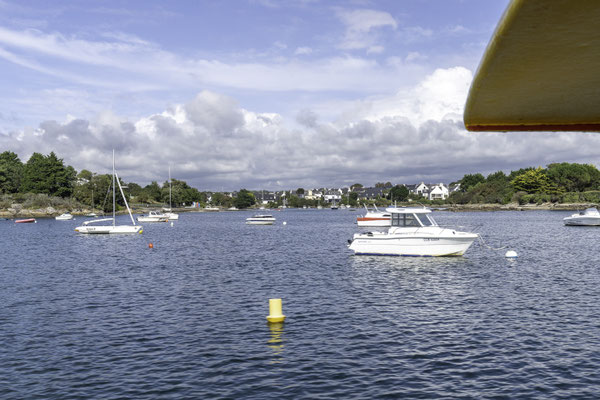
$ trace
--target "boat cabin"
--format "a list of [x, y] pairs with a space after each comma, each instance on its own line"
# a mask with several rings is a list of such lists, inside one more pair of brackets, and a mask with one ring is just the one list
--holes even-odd
[[424, 208], [392, 208], [386, 210], [391, 212], [391, 227], [417, 227], [438, 226], [432, 216], [430, 216], [431, 210]]

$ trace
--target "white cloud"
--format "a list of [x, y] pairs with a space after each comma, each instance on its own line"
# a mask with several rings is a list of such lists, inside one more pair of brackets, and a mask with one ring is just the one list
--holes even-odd
[[345, 35], [340, 45], [341, 48], [349, 50], [364, 49], [379, 52], [383, 52], [383, 47], [377, 43], [378, 38], [377, 33], [378, 29], [386, 27], [397, 28], [397, 23], [390, 13], [381, 11], [366, 9], [359, 9], [355, 10], [338, 10], [337, 15], [346, 27]]
[[308, 47], [298, 47], [295, 51], [294, 55], [307, 55], [312, 53], [313, 52], [312, 48]]
[[[229, 62], [200, 58], [186, 58], [164, 50], [153, 44], [133, 36], [120, 33], [108, 33], [104, 35], [107, 41], [91, 41], [59, 34], [49, 34], [32, 30], [21, 32], [0, 27], [0, 42], [5, 48], [0, 50], [0, 58], [32, 70], [62, 79], [66, 82], [82, 84], [100, 88], [119, 88], [123, 91], [140, 91], [184, 89], [191, 87], [221, 87], [273, 91], [299, 90], [304, 91], [366, 91], [371, 93], [389, 90], [390, 83], [397, 85], [406, 75], [383, 67], [373, 60], [347, 56], [334, 56], [313, 60], [280, 60], [265, 62]], [[381, 22], [372, 21], [359, 26], [363, 29], [387, 25], [385, 17]], [[382, 52], [384, 48], [371, 42], [365, 48], [374, 53]], [[302, 47], [296, 50], [296, 54], [309, 54], [313, 49]], [[276, 42], [274, 46], [285, 47], [283, 43]]]
[[277, 113], [258, 113], [240, 107], [235, 99], [213, 92], [203, 91], [187, 103], [174, 105], [165, 111], [133, 121], [107, 111], [89, 121], [70, 117], [65, 122], [45, 121], [36, 129], [27, 129], [0, 136], [0, 147], [17, 152], [25, 161], [33, 151], [45, 153], [53, 151], [78, 170], [85, 168], [100, 173], [109, 171], [111, 149], [116, 148], [118, 169], [125, 180], [146, 184], [152, 180], [165, 181], [167, 165], [172, 165], [173, 177], [187, 181], [200, 189], [285, 188], [351, 184], [357, 182], [368, 184], [383, 180], [398, 183], [412, 183], [422, 180], [447, 182], [461, 178], [465, 173], [507, 170], [559, 161], [588, 162], [595, 160], [600, 140], [599, 135], [544, 133], [467, 133], [460, 117], [472, 73], [462, 67], [437, 70], [410, 90], [402, 91], [388, 98], [367, 99], [344, 106], [337, 122], [324, 121], [315, 110], [304, 109], [297, 114], [298, 128]]

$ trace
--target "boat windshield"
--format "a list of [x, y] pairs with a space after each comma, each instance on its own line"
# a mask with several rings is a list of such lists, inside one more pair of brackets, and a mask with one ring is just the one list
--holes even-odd
[[415, 215], [421, 223], [422, 226], [431, 226], [436, 225], [432, 218], [429, 215], [425, 214], [415, 214]]

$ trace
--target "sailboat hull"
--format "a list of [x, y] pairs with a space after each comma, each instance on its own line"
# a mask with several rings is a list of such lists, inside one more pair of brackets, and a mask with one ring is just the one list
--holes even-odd
[[123, 225], [111, 226], [104, 225], [106, 226], [82, 226], [75, 228], [76, 232], [84, 234], [129, 234], [142, 233], [142, 226], [133, 226]]

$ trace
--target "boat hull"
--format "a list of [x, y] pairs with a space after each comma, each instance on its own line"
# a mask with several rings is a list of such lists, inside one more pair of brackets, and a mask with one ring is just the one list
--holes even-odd
[[475, 234], [457, 232], [452, 236], [429, 236], [431, 235], [403, 237], [399, 235], [390, 235], [382, 233], [356, 235], [348, 247], [354, 251], [356, 255], [378, 255], [401, 256], [421, 256], [425, 257], [430, 256], [462, 256], [467, 250], [478, 236]]
[[86, 226], [82, 226], [75, 228], [76, 232], [84, 234], [129, 234], [142, 233], [143, 231], [142, 226], [119, 225], [115, 226], [103, 226], [101, 225], [97, 226], [90, 225]]
[[600, 217], [588, 217], [580, 216], [582, 217], [577, 216], [579, 217], [570, 217], [564, 218], [564, 223], [565, 225], [574, 226], [600, 226]]
[[264, 220], [262, 221], [246, 221], [246, 224], [253, 225], [273, 225], [275, 221], [271, 220]]
[[33, 218], [29, 219], [27, 219], [15, 220], [15, 223], [36, 223], [36, 220]]

